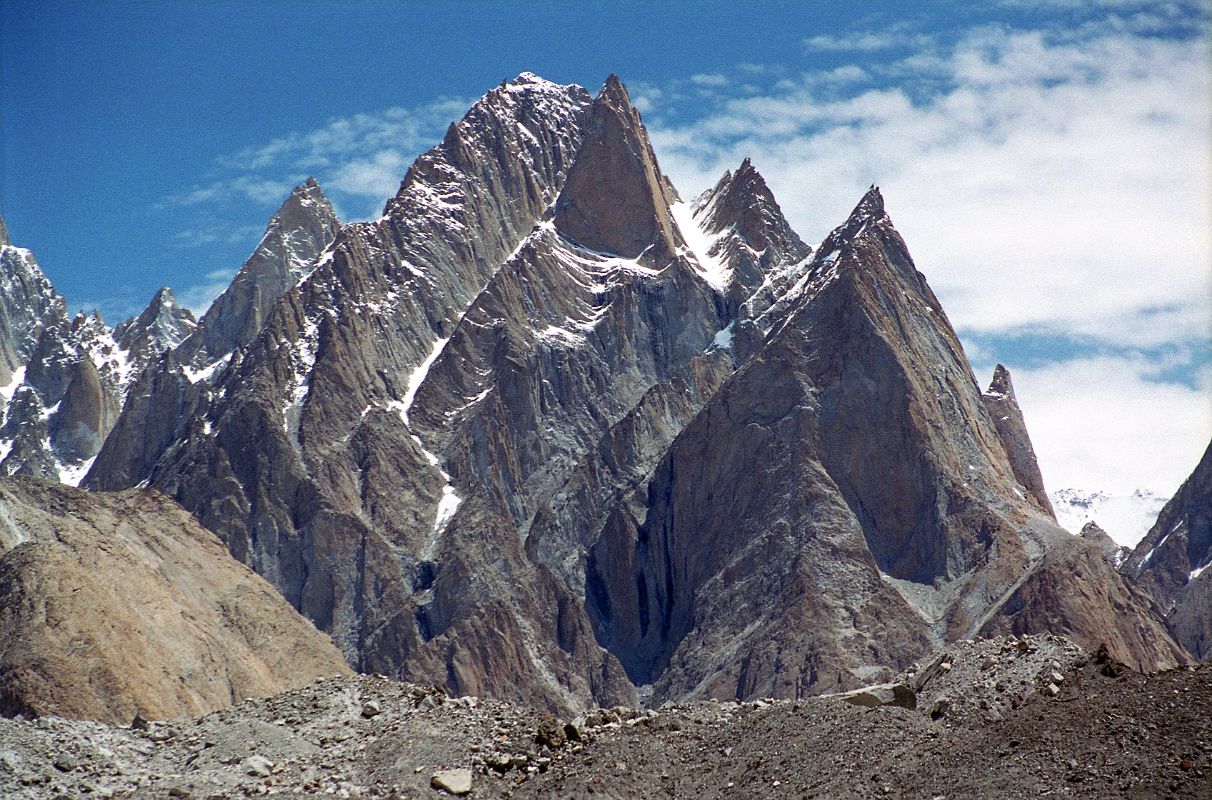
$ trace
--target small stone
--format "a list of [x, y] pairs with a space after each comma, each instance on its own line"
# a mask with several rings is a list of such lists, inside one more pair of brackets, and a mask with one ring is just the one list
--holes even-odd
[[192, 794], [188, 789], [178, 786], [171, 786], [168, 791], [168, 797], [187, 798], [192, 798]]
[[246, 774], [256, 777], [269, 777], [274, 763], [262, 755], [253, 755], [244, 760], [243, 766]]
[[368, 719], [378, 715], [382, 710], [380, 705], [377, 701], [371, 700], [362, 705], [361, 716]]
[[468, 769], [450, 769], [437, 771], [431, 776], [431, 787], [457, 796], [469, 794], [472, 788], [472, 772]]
[[1064, 676], [1058, 671], [1053, 670], [1049, 676], [1052, 682], [1058, 684], [1064, 681]]
[[63, 772], [69, 772], [74, 770], [77, 766], [77, 759], [68, 753], [62, 753], [53, 761], [53, 766], [57, 769]]
[[544, 715], [539, 721], [535, 736], [535, 742], [540, 745], [544, 745], [552, 749], [557, 749], [567, 742], [563, 727], [555, 717], [550, 715]]
[[1053, 683], [1049, 683], [1045, 690], [1049, 695], [1054, 697], [1059, 694], [1059, 687]]

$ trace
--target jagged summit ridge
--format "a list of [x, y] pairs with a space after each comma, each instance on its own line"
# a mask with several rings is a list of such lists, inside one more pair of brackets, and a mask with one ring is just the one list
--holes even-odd
[[[786, 291], [798, 268], [813, 252], [790, 227], [765, 180], [747, 157], [735, 172], [727, 171], [716, 184], [688, 206], [679, 204], [674, 207], [674, 214], [702, 264], [715, 267], [716, 279], [710, 281], [725, 294], [732, 317], [738, 318], [743, 328]], [[693, 240], [696, 229], [702, 234], [698, 241]], [[752, 344], [752, 336], [744, 344]]]
[[[683, 203], [662, 172], [626, 88], [612, 75], [597, 96], [524, 73], [490, 90], [411, 166], [379, 219], [336, 227], [328, 240], [270, 253], [290, 284], [268, 301], [256, 279], [241, 308], [264, 308], [235, 346], [169, 353], [142, 374], [88, 478], [92, 489], [146, 484], [173, 496], [334, 640], [356, 669], [442, 683], [453, 692], [523, 699], [559, 709], [634, 701], [641, 683], [658, 697], [800, 695], [871, 681], [944, 642], [997, 629], [1063, 626], [1088, 640], [1105, 632], [1118, 650], [1142, 665], [1171, 663], [1175, 651], [1092, 545], [1058, 546], [1064, 535], [1026, 494], [951, 326], [872, 187], [815, 252], [795, 234], [754, 163], [744, 161], [694, 203]], [[322, 192], [311, 182], [297, 188], [269, 227], [280, 232], [316, 218]], [[1044, 597], [1073, 594], [1062, 621], [1047, 618]], [[1074, 592], [1075, 564], [1097, 589]], [[297, 279], [284, 250], [307, 262]]]
[[160, 287], [144, 310], [137, 316], [119, 325], [114, 331], [114, 337], [123, 349], [130, 351], [142, 344], [148, 352], [149, 357], [177, 347], [197, 328], [197, 322], [189, 309], [180, 306], [170, 287]]

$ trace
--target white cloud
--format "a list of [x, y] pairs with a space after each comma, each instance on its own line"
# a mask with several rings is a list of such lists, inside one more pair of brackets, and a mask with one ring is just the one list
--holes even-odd
[[1114, 493], [1145, 489], [1170, 497], [1190, 474], [1212, 438], [1212, 372], [1206, 367], [1199, 372], [1196, 386], [1158, 380], [1158, 363], [1142, 357], [1129, 355], [1080, 358], [1030, 368], [1008, 363], [1047, 487], [1097, 489]]
[[394, 149], [385, 149], [365, 158], [357, 158], [336, 168], [326, 183], [326, 187], [358, 195], [373, 197], [381, 200], [395, 194], [412, 157]]
[[241, 175], [215, 181], [209, 184], [197, 187], [185, 193], [170, 196], [159, 206], [162, 208], [172, 206], [194, 206], [211, 203], [228, 201], [238, 197], [264, 204], [281, 202], [299, 180], [297, 175], [294, 179], [275, 180], [254, 175]]
[[[421, 152], [440, 141], [446, 126], [466, 112], [467, 102], [444, 98], [413, 108], [394, 107], [378, 113], [363, 113], [332, 119], [315, 130], [291, 133], [216, 159], [217, 172], [221, 177], [165, 199], [158, 207], [214, 207], [237, 198], [275, 207], [308, 176], [315, 176], [326, 192], [335, 192], [334, 203], [340, 203], [342, 193], [354, 208], [375, 208], [395, 192], [409, 163]], [[177, 238], [184, 243], [200, 242], [205, 235], [227, 240], [240, 232], [234, 229], [223, 231], [217, 229], [206, 232], [183, 231]]]
[[1030, 329], [1137, 346], [1207, 337], [1212, 255], [1212, 161], [1207, 40], [1152, 39], [1113, 31], [1079, 42], [1058, 42], [1047, 33], [988, 30], [972, 32], [934, 62], [947, 88], [920, 99], [913, 88], [896, 84], [835, 96], [810, 79], [786, 82], [766, 95], [729, 100], [714, 113], [685, 126], [654, 129], [653, 138], [664, 169], [685, 191], [709, 186], [723, 170], [752, 155], [795, 225], [811, 242], [840, 222], [869, 183], [881, 184], [891, 214], [959, 329], [983, 333]]
[[209, 227], [201, 227], [197, 229], [180, 231], [172, 236], [174, 242], [180, 247], [194, 247], [210, 245], [215, 243], [238, 244], [246, 241], [260, 234], [261, 230], [254, 226], [246, 226], [228, 227], [215, 223]]
[[897, 25], [878, 31], [863, 31], [844, 33], [819, 34], [804, 39], [803, 44], [808, 50], [830, 52], [869, 52], [899, 48], [919, 48], [929, 45], [932, 41], [929, 36], [914, 31], [906, 25]]
[[414, 154], [433, 145], [439, 140], [446, 125], [458, 118], [465, 112], [468, 104], [461, 100], [444, 98], [413, 108], [393, 107], [379, 113], [362, 113], [330, 120], [323, 126], [312, 131], [296, 132], [218, 159], [220, 167], [250, 172], [285, 166], [294, 170], [321, 171], [334, 166], [339, 169], [351, 160], [370, 158], [386, 150], [406, 151]]

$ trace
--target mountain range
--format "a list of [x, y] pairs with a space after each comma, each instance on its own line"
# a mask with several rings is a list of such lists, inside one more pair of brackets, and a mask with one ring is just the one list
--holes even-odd
[[[273, 629], [262, 638], [265, 653], [312, 652], [312, 659], [272, 659], [255, 691], [350, 669], [561, 710], [706, 698], [802, 697], [885, 680], [948, 642], [1002, 634], [1060, 633], [1146, 672], [1180, 665], [1209, 653], [1209, 456], [1130, 556], [1090, 529], [1075, 537], [1058, 524], [1007, 369], [999, 366], [983, 392], [952, 327], [873, 185], [822, 243], [811, 248], [791, 228], [763, 177], [748, 159], [697, 198], [684, 200], [660, 168], [639, 112], [615, 75], [597, 95], [525, 73], [490, 90], [410, 167], [377, 220], [342, 224], [314, 179], [294, 189], [229, 287], [197, 321], [162, 289], [143, 313], [111, 330], [97, 315], [72, 317], [28, 251], [1, 241], [0, 382], [4, 384], [0, 471], [81, 485], [85, 493], [17, 480], [0, 492], [0, 514], [22, 531], [46, 504], [74, 519], [151, 516], [142, 540], [169, 524], [189, 533], [198, 581], [264, 580], [278, 595], [191, 607], [193, 623], [228, 632], [247, 614]], [[25, 534], [9, 536], [0, 555], [0, 591], [53, 599], [72, 619], [101, 607], [45, 577], [32, 585], [4, 575], [56, 575], [79, 557], [77, 543], [39, 551]], [[33, 613], [0, 619], [0, 679], [27, 663], [45, 618]], [[180, 707], [140, 700], [138, 690], [108, 682], [58, 707], [82, 715], [102, 707], [170, 715]], [[57, 707], [27, 682], [4, 679], [6, 708]], [[170, 552], [153, 545], [133, 548], [140, 570], [163, 573]], [[175, 642], [199, 634], [150, 611], [143, 623]], [[230, 671], [249, 657], [233, 646], [209, 655]], [[174, 657], [150, 651], [146, 659], [177, 675]]]

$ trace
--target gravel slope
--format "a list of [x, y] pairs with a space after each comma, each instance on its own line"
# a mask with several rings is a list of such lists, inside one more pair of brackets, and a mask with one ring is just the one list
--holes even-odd
[[0, 720], [0, 796], [8, 798], [103, 797], [295, 797], [438, 798], [450, 794], [431, 785], [441, 769], [470, 770], [472, 797], [712, 798], [717, 797], [939, 798], [1116, 797], [1212, 797], [1212, 671], [1203, 666], [1144, 676], [1078, 650], [1061, 638], [1041, 636], [958, 643], [900, 678], [919, 687], [917, 710], [895, 707], [861, 708], [834, 697], [779, 702], [699, 703], [648, 710], [594, 711], [575, 720], [575, 732], [539, 712], [493, 701], [448, 698], [440, 692], [372, 677], [326, 679], [306, 688], [243, 704], [198, 719], [123, 728], [57, 719]]

